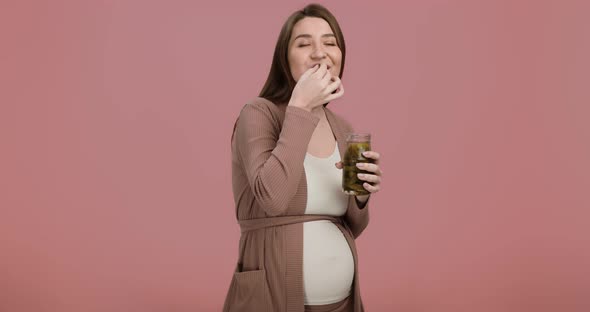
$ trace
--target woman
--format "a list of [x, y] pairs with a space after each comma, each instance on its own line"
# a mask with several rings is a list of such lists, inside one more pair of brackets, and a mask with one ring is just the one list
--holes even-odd
[[[302, 10], [293, 13], [284, 24], [278, 39], [269, 75], [260, 96], [243, 107], [234, 127], [232, 138], [232, 183], [237, 216], [241, 229], [238, 263], [226, 298], [223, 311], [326, 311], [363, 311], [359, 286], [355, 240], [368, 224], [368, 195], [352, 196], [344, 194], [341, 189], [341, 158], [346, 146], [346, 135], [353, 132], [351, 125], [325, 107], [327, 103], [341, 97], [344, 91], [341, 79], [345, 57], [345, 44], [339, 25], [331, 13], [321, 5], [309, 5]], [[380, 155], [376, 152], [366, 152], [366, 157], [374, 159], [376, 164], [364, 164], [363, 169], [372, 173], [359, 177], [365, 181], [364, 186], [371, 194], [379, 191], [381, 172], [377, 163]]]

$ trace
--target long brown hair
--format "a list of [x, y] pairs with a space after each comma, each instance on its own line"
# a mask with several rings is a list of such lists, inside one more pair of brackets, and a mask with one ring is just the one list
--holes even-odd
[[316, 17], [324, 19], [330, 26], [334, 34], [342, 55], [339, 77], [342, 78], [344, 68], [346, 51], [344, 38], [339, 25], [336, 19], [328, 9], [318, 4], [309, 4], [301, 10], [294, 12], [285, 22], [278, 37], [269, 74], [267, 79], [259, 95], [260, 96], [276, 104], [281, 103], [288, 103], [296, 83], [292, 76], [288, 60], [288, 53], [289, 43], [294, 25], [303, 18], [308, 17]]

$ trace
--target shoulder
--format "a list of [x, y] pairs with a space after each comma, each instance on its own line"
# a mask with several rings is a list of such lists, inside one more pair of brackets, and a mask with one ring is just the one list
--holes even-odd
[[246, 103], [242, 108], [239, 115], [237, 123], [247, 124], [254, 123], [258, 126], [266, 125], [272, 128], [280, 130], [280, 127], [284, 118], [285, 110], [285, 105], [278, 105], [262, 97], [256, 97], [246, 102]]
[[284, 109], [285, 111], [284, 105], [278, 105], [274, 103], [267, 99], [260, 97], [255, 97], [247, 102], [242, 108], [242, 113], [244, 110], [249, 111], [257, 111], [266, 115], [270, 116], [274, 116], [284, 114]]

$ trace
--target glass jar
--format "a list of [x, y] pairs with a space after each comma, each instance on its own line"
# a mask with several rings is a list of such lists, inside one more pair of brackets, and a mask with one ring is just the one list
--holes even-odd
[[347, 147], [344, 154], [343, 165], [343, 172], [342, 187], [345, 194], [352, 195], [367, 195], [371, 193], [362, 186], [366, 181], [358, 179], [357, 174], [361, 173], [374, 174], [371, 172], [359, 169], [356, 165], [358, 163], [374, 163], [373, 159], [364, 157], [362, 153], [371, 150], [370, 144], [371, 138], [371, 134], [361, 134], [354, 133], [347, 136]]

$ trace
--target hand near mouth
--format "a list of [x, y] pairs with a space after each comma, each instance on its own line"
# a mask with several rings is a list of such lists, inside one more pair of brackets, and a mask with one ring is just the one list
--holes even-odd
[[333, 76], [328, 69], [328, 64], [316, 65], [315, 66], [307, 70], [298, 80], [292, 93], [289, 105], [298, 107], [310, 111], [319, 106], [341, 97], [344, 93], [344, 89], [341, 81], [338, 76]]

